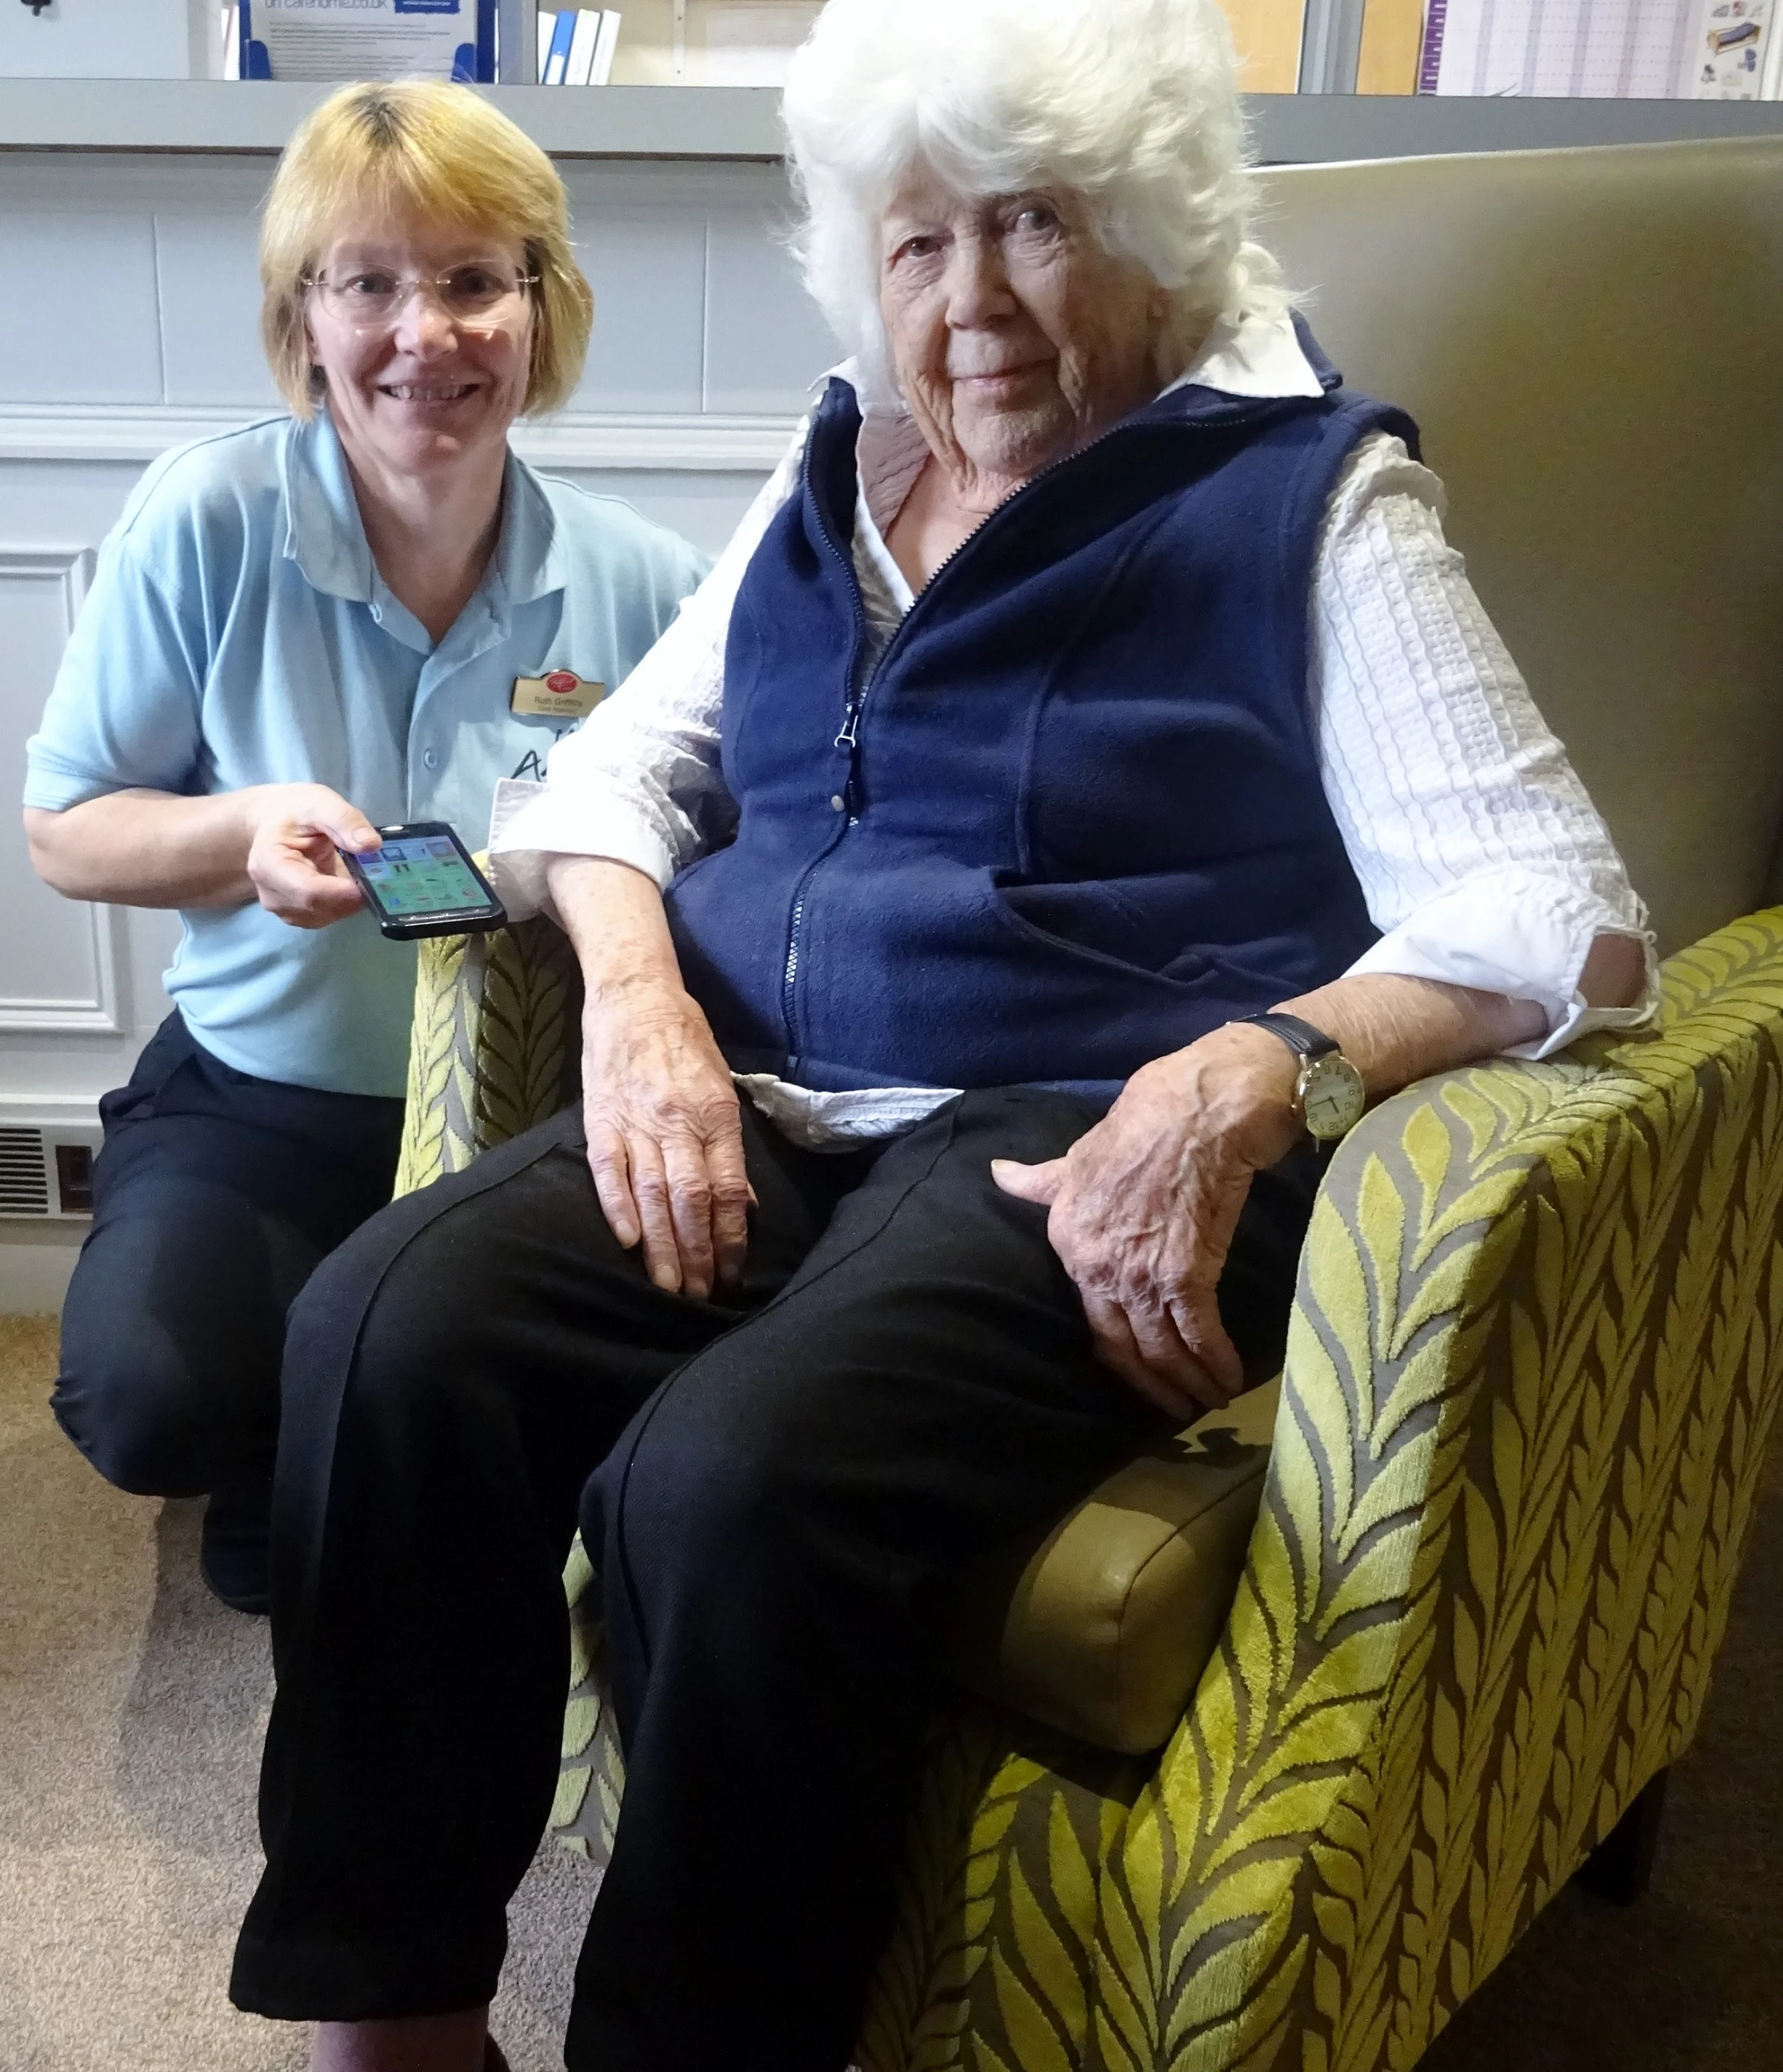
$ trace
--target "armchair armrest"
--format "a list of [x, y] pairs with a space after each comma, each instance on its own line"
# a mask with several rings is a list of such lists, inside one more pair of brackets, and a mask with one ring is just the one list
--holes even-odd
[[582, 995], [579, 970], [567, 939], [553, 921], [540, 916], [487, 933], [428, 938], [420, 942], [403, 1147], [395, 1186], [399, 1195], [466, 1166], [477, 1154], [549, 1117], [574, 1096], [580, 1079], [578, 1032]]
[[1304, 2067], [1408, 2066], [1653, 1774], [1688, 1745], [1701, 1708], [1778, 1396], [1783, 1287], [1776, 1244], [1783, 1206], [1783, 910], [1747, 917], [1668, 961], [1661, 1019], [1649, 1034], [1591, 1039], [1545, 1065], [1497, 1062], [1440, 1076], [1387, 1101], [1345, 1143], [1323, 1186], [1304, 1254], [1265, 1497], [1235, 1606], [1187, 1717], [1101, 1860], [1085, 1942], [1095, 1949], [1097, 2063], [1271, 2066], [1287, 2037]]

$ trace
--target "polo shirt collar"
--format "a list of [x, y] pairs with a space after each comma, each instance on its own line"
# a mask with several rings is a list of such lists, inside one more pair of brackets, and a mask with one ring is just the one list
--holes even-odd
[[[288, 524], [284, 552], [315, 590], [324, 594], [370, 605], [383, 589], [374, 565], [340, 437], [323, 410], [310, 421], [293, 420], [280, 459]], [[506, 608], [564, 590], [568, 580], [567, 558], [550, 502], [536, 475], [510, 451], [505, 468], [502, 529], [484, 586], [498, 617], [505, 617]]]
[[570, 577], [567, 549], [560, 535], [554, 511], [539, 477], [510, 450], [504, 476], [502, 528], [492, 564], [511, 604], [527, 603], [567, 589]]
[[366, 603], [373, 600], [375, 573], [344, 451], [326, 412], [320, 411], [309, 421], [293, 420], [280, 458], [288, 524], [284, 551], [313, 588], [324, 594]]

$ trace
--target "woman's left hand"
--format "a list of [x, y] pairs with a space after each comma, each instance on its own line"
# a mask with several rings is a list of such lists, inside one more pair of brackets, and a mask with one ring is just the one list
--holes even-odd
[[1007, 1194], [1049, 1207], [1048, 1238], [1081, 1292], [1098, 1358], [1165, 1413], [1187, 1421], [1223, 1405], [1245, 1386], [1241, 1361], [1219, 1318], [1216, 1290], [1253, 1174], [1285, 1156], [1301, 1133], [1291, 1100], [1297, 1070], [1292, 1053], [1268, 1032], [1227, 1026], [1135, 1073], [1106, 1116], [1060, 1158], [1036, 1165], [994, 1160], [992, 1177]]

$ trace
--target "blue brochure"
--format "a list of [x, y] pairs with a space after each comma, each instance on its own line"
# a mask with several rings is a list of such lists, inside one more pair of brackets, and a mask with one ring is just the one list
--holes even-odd
[[497, 0], [240, 0], [241, 75], [244, 78], [338, 81], [423, 75], [492, 83], [495, 76]]

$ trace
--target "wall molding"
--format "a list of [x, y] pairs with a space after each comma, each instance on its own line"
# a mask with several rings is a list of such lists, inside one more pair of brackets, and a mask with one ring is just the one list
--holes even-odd
[[[776, 415], [565, 413], [545, 421], [517, 424], [512, 437], [515, 450], [531, 464], [557, 468], [758, 473], [771, 471], [783, 457], [797, 421]], [[276, 406], [0, 403], [0, 461], [150, 462], [171, 447], [265, 421]]]
[[53, 1129], [98, 1127], [99, 1121], [98, 1098], [33, 1094], [28, 1092], [0, 1092], [0, 1127], [40, 1126]]
[[[73, 1032], [117, 1036], [127, 1032], [120, 982], [124, 959], [122, 912], [112, 906], [88, 904], [84, 908], [95, 974], [94, 997], [86, 998], [61, 998], [0, 992], [0, 1032], [41, 1034]], [[0, 546], [0, 583], [53, 581], [61, 587], [65, 636], [71, 630], [92, 576], [96, 555], [91, 546]]]

